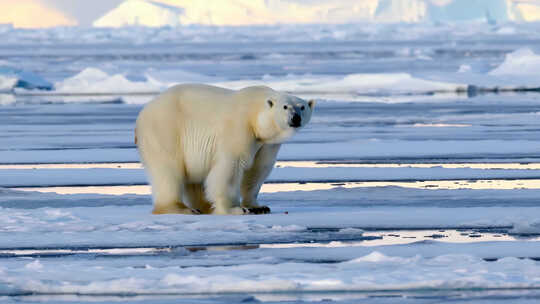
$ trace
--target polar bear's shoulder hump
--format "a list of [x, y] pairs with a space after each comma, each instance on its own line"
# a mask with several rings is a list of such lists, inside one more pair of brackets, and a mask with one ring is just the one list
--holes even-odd
[[179, 84], [172, 87], [166, 91], [174, 94], [193, 93], [198, 93], [223, 94], [225, 95], [234, 93], [235, 91], [228, 89], [220, 87], [210, 85], [202, 84], [193, 84], [187, 83], [189, 84]]

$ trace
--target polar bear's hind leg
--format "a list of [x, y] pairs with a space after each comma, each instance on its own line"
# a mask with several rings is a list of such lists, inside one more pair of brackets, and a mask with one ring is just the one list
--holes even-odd
[[153, 214], [193, 214], [195, 213], [181, 201], [183, 189], [183, 176], [178, 172], [166, 166], [147, 166], [147, 169], [151, 182], [154, 205]]

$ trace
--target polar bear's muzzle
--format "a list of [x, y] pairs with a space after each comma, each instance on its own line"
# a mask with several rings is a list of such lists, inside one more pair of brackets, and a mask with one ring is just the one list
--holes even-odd
[[292, 116], [292, 117], [290, 121], [289, 122], [289, 126], [296, 128], [301, 127], [301, 123], [302, 119], [300, 115], [296, 113]]

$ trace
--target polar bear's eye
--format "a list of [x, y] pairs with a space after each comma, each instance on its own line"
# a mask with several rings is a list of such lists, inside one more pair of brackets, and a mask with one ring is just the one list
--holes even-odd
[[302, 111], [305, 110], [305, 106], [302, 106], [301, 109]]
[[283, 107], [284, 110], [287, 110], [288, 108], [287, 104], [286, 106], [285, 104]]

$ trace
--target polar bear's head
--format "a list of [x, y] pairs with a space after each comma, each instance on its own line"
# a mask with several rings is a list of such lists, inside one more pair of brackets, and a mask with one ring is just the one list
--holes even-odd
[[315, 104], [315, 100], [306, 101], [300, 98], [273, 90], [265, 87], [259, 87], [263, 94], [257, 94], [257, 101], [259, 108], [254, 128], [257, 136], [260, 140], [266, 143], [280, 143], [288, 139], [298, 130], [307, 124], [310, 120]]

